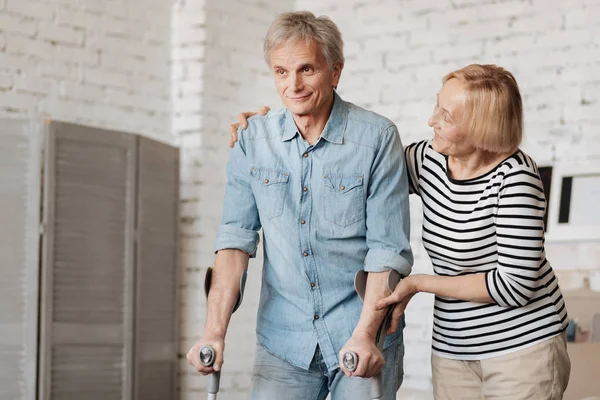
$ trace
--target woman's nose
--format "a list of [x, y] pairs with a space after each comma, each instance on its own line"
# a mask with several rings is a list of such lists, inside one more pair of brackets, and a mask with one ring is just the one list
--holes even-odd
[[442, 117], [443, 111], [436, 105], [433, 109], [432, 115], [431, 116], [428, 121], [428, 126], [433, 127], [440, 124], [440, 120]]
[[437, 113], [434, 112], [431, 116], [428, 121], [428, 125], [431, 127], [434, 127], [435, 123], [436, 125], [437, 117], [436, 119]]

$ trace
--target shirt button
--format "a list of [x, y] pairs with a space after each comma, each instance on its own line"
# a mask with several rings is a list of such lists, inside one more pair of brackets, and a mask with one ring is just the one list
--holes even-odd
[[305, 251], [303, 254], [304, 257], [307, 257], [308, 255], [307, 251], [306, 253]]
[[301, 224], [303, 225], [307, 222], [305, 220], [301, 220]]
[[309, 157], [308, 156], [308, 153], [304, 153], [303, 156], [305, 158]]
[[318, 314], [317, 316], [316, 314], [314, 317], [315, 320], [318, 320], [319, 318]]
[[307, 186], [306, 188], [305, 186], [303, 189], [304, 192], [307, 192], [308, 190]]
[[340, 189], [343, 190], [345, 189], [345, 186], [341, 186]]
[[314, 288], [315, 287], [315, 283], [310, 283], [311, 288]]
[[268, 184], [269, 182], [268, 178], [267, 180], [266, 178], [264, 181], [265, 184]]

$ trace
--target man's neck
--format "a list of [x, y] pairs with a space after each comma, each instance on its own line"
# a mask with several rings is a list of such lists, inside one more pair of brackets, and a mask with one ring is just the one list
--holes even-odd
[[317, 142], [323, 131], [331, 114], [334, 102], [334, 97], [332, 96], [330, 103], [319, 112], [315, 114], [297, 115], [293, 115], [294, 121], [302, 137], [311, 145]]

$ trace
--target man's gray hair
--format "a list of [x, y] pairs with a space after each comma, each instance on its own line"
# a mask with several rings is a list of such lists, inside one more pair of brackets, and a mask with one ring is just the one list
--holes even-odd
[[267, 63], [270, 67], [270, 54], [272, 50], [278, 46], [291, 40], [304, 40], [308, 43], [313, 40], [320, 44], [324, 56], [330, 68], [337, 64], [344, 65], [343, 42], [340, 31], [334, 22], [326, 16], [321, 16], [317, 17], [312, 13], [308, 11], [295, 11], [280, 14], [271, 25], [266, 35], [264, 42], [264, 56]]

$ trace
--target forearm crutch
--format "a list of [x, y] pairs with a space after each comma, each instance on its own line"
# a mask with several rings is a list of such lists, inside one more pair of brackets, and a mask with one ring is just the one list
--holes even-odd
[[[382, 352], [385, 340], [385, 333], [388, 329], [394, 305], [388, 307], [384, 318], [377, 332], [376, 339], [376, 345]], [[382, 371], [371, 378], [370, 391], [372, 400], [380, 400], [383, 396], [383, 386]], [[355, 289], [358, 294], [360, 299], [364, 301], [364, 297], [366, 290], [366, 285], [368, 273], [362, 270], [355, 275]], [[349, 351], [343, 354], [342, 362], [344, 366], [348, 371], [353, 372], [357, 369], [359, 360], [358, 356], [354, 351]], [[402, 277], [397, 271], [391, 270], [388, 276], [387, 286], [391, 293]]]
[[[209, 376], [209, 382], [207, 388], [208, 396], [208, 400], [216, 400], [219, 389], [220, 381], [220, 371], [213, 371]], [[214, 363], [215, 357], [216, 359], [216, 354], [212, 346], [207, 345], [202, 347], [199, 352], [200, 362], [206, 367], [211, 367]]]
[[[207, 400], [216, 400], [218, 391], [219, 391], [221, 371], [213, 371], [209, 376], [209, 382], [207, 388], [208, 395]], [[199, 357], [200, 361], [204, 366], [209, 367], [213, 365], [216, 358], [216, 353], [212, 346], [206, 345], [199, 350]], [[245, 287], [247, 274], [245, 270], [240, 278], [240, 292], [232, 313], [236, 311], [241, 304]], [[204, 287], [207, 299], [210, 290], [212, 275], [212, 267], [210, 267], [206, 273]]]

